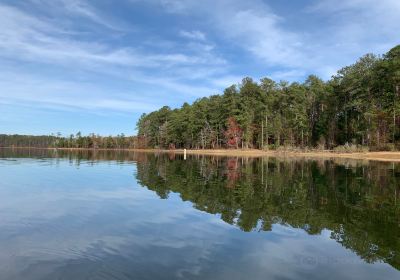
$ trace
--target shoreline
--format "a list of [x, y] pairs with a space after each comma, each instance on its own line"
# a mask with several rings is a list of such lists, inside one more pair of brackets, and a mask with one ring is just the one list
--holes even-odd
[[[306, 152], [298, 151], [265, 151], [253, 149], [243, 150], [224, 150], [219, 149], [217, 150], [187, 150], [187, 155], [203, 155], [226, 156], [235, 156], [258, 157], [265, 157], [269, 156], [276, 157], [290, 157], [313, 158], [323, 158], [327, 159], [334, 158], [341, 158], [363, 160], [388, 161], [391, 162], [400, 162], [400, 152], [366, 152], [344, 153], [340, 153], [328, 150], [324, 151], [304, 151]], [[184, 153], [183, 150], [179, 150], [178, 153]]]
[[[217, 149], [191, 150], [187, 149], [185, 154], [192, 155], [228, 156], [247, 157], [265, 157], [269, 156], [276, 157], [291, 157], [314, 158], [323, 158], [327, 159], [334, 158], [342, 158], [362, 160], [367, 160], [396, 162], [400, 162], [400, 151], [392, 152], [366, 152], [344, 153], [335, 152], [330, 150], [318, 151], [276, 151], [272, 150], [268, 151], [264, 151], [255, 149], [240, 149], [236, 150], [232, 149]], [[158, 153], [170, 153], [183, 154], [185, 150], [181, 149], [172, 150], [158, 149], [103, 149], [81, 148], [49, 148], [27, 147], [0, 147], [0, 149], [26, 149], [49, 150], [76, 151], [128, 151], [135, 152]]]

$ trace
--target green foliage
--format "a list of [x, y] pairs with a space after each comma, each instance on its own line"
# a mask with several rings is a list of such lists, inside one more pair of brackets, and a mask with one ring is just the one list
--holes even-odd
[[354, 64], [340, 69], [332, 79], [326, 82], [313, 75], [309, 76], [303, 83], [276, 82], [268, 78], [264, 78], [257, 82], [246, 76], [239, 85], [233, 85], [225, 89], [223, 94], [199, 99], [191, 105], [186, 103], [179, 109], [171, 110], [168, 106], [141, 117], [137, 124], [140, 137], [143, 141], [145, 147], [160, 147], [211, 148], [228, 147], [230, 139], [227, 135], [228, 121], [232, 118], [236, 120], [242, 132], [240, 142], [236, 147], [255, 148], [288, 146], [306, 148], [306, 147], [331, 149], [339, 145], [360, 145], [379, 150], [388, 145], [397, 146], [400, 141], [400, 46], [396, 46], [381, 58], [368, 53]]
[[20, 135], [0, 135], [0, 147], [27, 147], [46, 148], [50, 147], [57, 148], [75, 148], [98, 149], [117, 149], [138, 148], [138, 138], [131, 136], [128, 137], [123, 134], [115, 136], [111, 136], [103, 137], [98, 135], [92, 134], [88, 136], [84, 136], [79, 132], [75, 135], [72, 134], [68, 137], [63, 137], [59, 134], [56, 136], [42, 136]]

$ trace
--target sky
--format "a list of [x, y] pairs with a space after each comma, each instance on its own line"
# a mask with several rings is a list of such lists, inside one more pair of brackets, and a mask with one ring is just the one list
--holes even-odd
[[368, 53], [383, 54], [400, 42], [400, 0], [296, 0], [51, 0], [0, 0], [0, 133], [41, 135], [61, 132], [64, 136], [80, 131], [84, 134], [97, 133], [102, 135], [135, 134], [137, 121], [141, 114], [150, 112], [165, 105], [175, 108], [202, 97], [222, 93], [224, 88], [240, 82], [243, 77], [249, 76], [256, 80], [266, 76], [275, 80], [302, 81], [311, 73], [327, 80], [340, 68], [353, 63], [361, 56]]

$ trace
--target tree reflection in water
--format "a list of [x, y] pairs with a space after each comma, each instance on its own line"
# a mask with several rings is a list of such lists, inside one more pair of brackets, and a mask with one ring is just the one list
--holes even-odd
[[400, 187], [400, 166], [391, 163], [363, 162], [348, 160], [331, 161], [321, 160], [320, 161], [266, 158], [262, 159], [198, 156], [190, 157], [185, 162], [178, 156], [172, 160], [166, 156], [147, 154], [144, 159], [137, 162], [138, 167], [137, 178], [142, 185], [158, 194], [160, 198], [167, 198], [170, 192], [179, 193], [183, 201], [191, 201], [196, 209], [214, 214], [220, 214], [221, 219], [246, 231], [262, 230], [267, 231], [271, 230], [272, 225], [277, 223], [303, 229], [310, 234], [319, 234], [324, 229], [331, 230], [331, 238], [355, 252], [367, 262], [385, 261], [400, 270], [400, 234], [400, 212], [398, 203]]
[[178, 193], [183, 201], [190, 201], [196, 209], [213, 214], [218, 214], [222, 220], [245, 231], [270, 231], [273, 224], [288, 225], [305, 230], [308, 234], [320, 234], [323, 229], [331, 230], [331, 238], [356, 253], [369, 263], [383, 261], [400, 270], [400, 209], [399, 205], [400, 179], [400, 164], [339, 159], [333, 160], [315, 160], [275, 158], [243, 158], [233, 157], [189, 156], [186, 161], [180, 154], [141, 153], [122, 151], [83, 151], [14, 150], [0, 149], [0, 157], [26, 157], [53, 158], [56, 165], [60, 158], [68, 158], [71, 164], [79, 166], [83, 161], [87, 164], [95, 164], [100, 161], [111, 160], [121, 164], [134, 163], [138, 166], [135, 177], [141, 185], [154, 192], [162, 199], [167, 199], [171, 192]]

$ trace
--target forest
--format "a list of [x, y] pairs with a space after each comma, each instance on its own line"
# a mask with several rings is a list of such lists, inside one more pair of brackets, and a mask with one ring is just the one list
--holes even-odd
[[59, 132], [57, 135], [43, 136], [21, 135], [12, 135], [0, 134], [0, 147], [17, 147], [56, 148], [75, 148], [98, 149], [128, 149], [137, 147], [136, 141], [136, 137], [132, 136], [125, 136], [123, 133], [116, 136], [108, 136], [104, 137], [93, 133], [87, 136], [82, 135], [80, 131], [77, 134], [72, 134], [68, 137], [63, 137]]
[[274, 81], [268, 78], [263, 78], [258, 82], [248, 77], [244, 78], [240, 84], [231, 86], [225, 89], [222, 95], [214, 95], [199, 99], [192, 104], [185, 103], [181, 108], [173, 109], [166, 106], [148, 114], [143, 114], [137, 124], [138, 135], [137, 146], [143, 148], [189, 148], [193, 149], [234, 148], [279, 149], [283, 147], [331, 149], [343, 149], [394, 150], [400, 147], [400, 44], [381, 56], [369, 54], [362, 57], [354, 64], [341, 69], [327, 82], [312, 74], [303, 82]]

